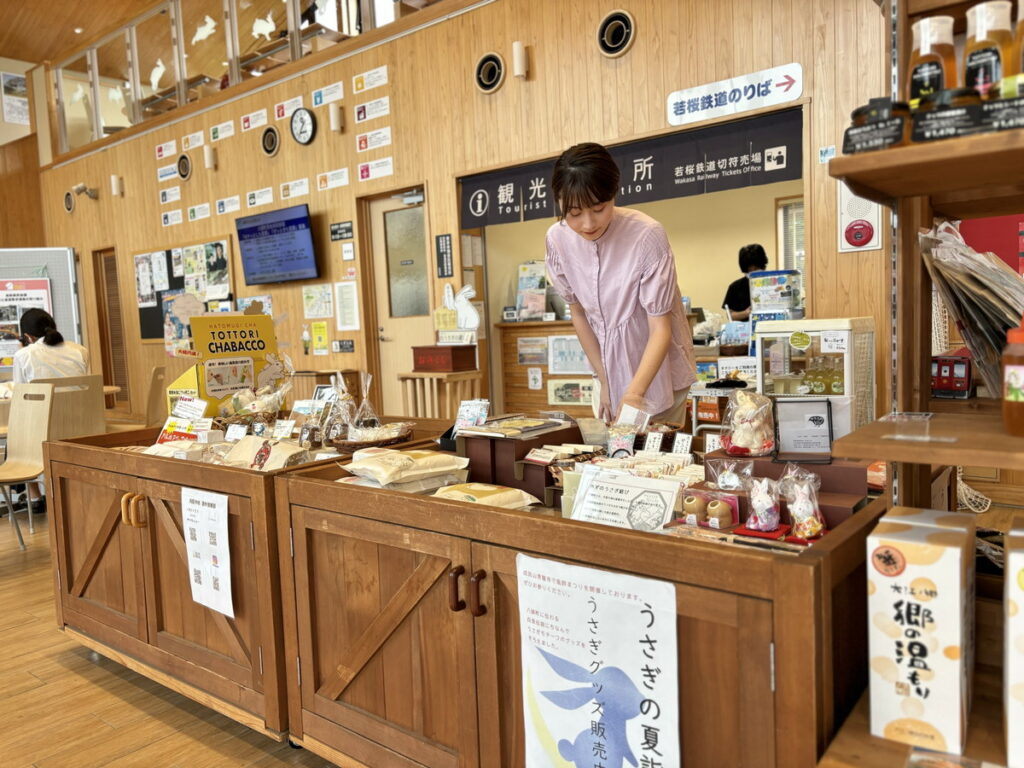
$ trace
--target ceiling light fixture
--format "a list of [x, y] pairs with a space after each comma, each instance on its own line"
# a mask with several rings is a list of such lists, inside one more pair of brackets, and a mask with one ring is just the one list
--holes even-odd
[[82, 27], [75, 27], [73, 30], [75, 34], [80, 34], [84, 31]]

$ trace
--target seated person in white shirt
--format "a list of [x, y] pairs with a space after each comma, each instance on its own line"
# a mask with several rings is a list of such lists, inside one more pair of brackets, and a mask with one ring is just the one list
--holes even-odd
[[13, 383], [27, 383], [39, 378], [43, 379], [87, 375], [89, 364], [87, 349], [78, 344], [66, 341], [57, 329], [53, 317], [43, 309], [34, 308], [26, 311], [20, 319], [20, 328], [27, 341], [27, 345], [16, 352], [13, 358]]
[[[26, 311], [20, 318], [20, 329], [28, 344], [14, 354], [13, 361], [13, 380], [14, 384], [31, 382], [35, 379], [59, 378], [86, 375], [88, 371], [88, 352], [83, 346], [65, 340], [56, 327], [53, 317], [43, 309], [34, 308]], [[42, 511], [39, 504], [40, 492], [37, 483], [27, 483], [27, 493], [37, 511]]]

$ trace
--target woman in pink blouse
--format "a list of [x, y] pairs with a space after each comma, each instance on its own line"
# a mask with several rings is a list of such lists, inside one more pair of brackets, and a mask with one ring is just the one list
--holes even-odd
[[656, 420], [683, 423], [688, 390], [696, 378], [692, 340], [677, 283], [674, 257], [664, 229], [657, 221], [638, 211], [614, 206], [619, 186], [619, 169], [608, 151], [597, 143], [582, 143], [567, 149], [555, 163], [551, 185], [563, 217], [547, 231], [546, 264], [555, 289], [570, 306], [574, 327], [601, 387], [600, 417], [611, 419], [626, 404], [653, 414]]

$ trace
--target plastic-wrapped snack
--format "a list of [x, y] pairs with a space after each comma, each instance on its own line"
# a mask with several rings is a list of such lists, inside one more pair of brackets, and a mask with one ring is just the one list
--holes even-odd
[[825, 523], [818, 504], [817, 491], [815, 485], [807, 480], [794, 480], [791, 485], [793, 497], [787, 501], [793, 525], [793, 535], [802, 539], [813, 539], [825, 532]]
[[356, 451], [353, 455], [353, 460], [346, 468], [351, 475], [372, 479], [383, 486], [398, 482], [408, 482], [465, 469], [469, 463], [469, 459], [442, 452], [426, 450], [397, 451], [385, 448], [369, 448]]
[[749, 493], [750, 514], [745, 524], [748, 529], [768, 532], [779, 529], [780, 515], [778, 490], [776, 482], [768, 478], [758, 479], [754, 478], [751, 483]]
[[722, 444], [726, 452], [731, 455], [748, 456], [763, 456], [771, 454], [775, 447], [774, 434], [774, 425], [771, 400], [767, 397], [755, 392], [739, 389], [730, 395], [726, 408]]
[[352, 425], [361, 428], [372, 428], [381, 426], [381, 421], [368, 398], [370, 387], [372, 380], [372, 375], [364, 371], [361, 374], [361, 384], [362, 400], [355, 414]]
[[790, 462], [785, 465], [782, 475], [778, 481], [778, 489], [781, 496], [789, 501], [795, 497], [794, 486], [795, 482], [809, 483], [816, 491], [820, 489], [821, 481], [819, 475], [794, 463]]
[[516, 509], [532, 505], [538, 505], [542, 502], [535, 497], [519, 489], [480, 483], [465, 483], [439, 488], [432, 497], [461, 501], [510, 509]]
[[745, 490], [749, 485], [753, 472], [753, 462], [749, 460], [733, 459], [707, 459], [705, 463], [706, 474], [709, 481], [713, 482], [719, 489], [728, 491], [739, 490]]
[[607, 452], [608, 456], [613, 457], [631, 456], [634, 451], [637, 429], [633, 424], [615, 424], [608, 427], [608, 435]]

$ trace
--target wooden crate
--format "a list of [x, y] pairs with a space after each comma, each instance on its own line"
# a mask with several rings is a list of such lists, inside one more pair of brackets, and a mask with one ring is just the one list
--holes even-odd
[[[515, 768], [524, 764], [519, 624], [515, 562], [517, 552], [666, 580], [675, 584], [678, 598], [680, 726], [684, 765], [813, 766], [866, 685], [866, 606], [865, 539], [885, 505], [876, 503], [852, 516], [812, 548], [790, 554], [637, 532], [520, 512], [331, 483], [345, 471], [336, 464], [297, 470], [276, 479], [286, 655], [299, 657], [298, 665], [288, 665], [290, 738], [340, 765], [473, 765]], [[484, 612], [476, 616], [448, 601], [465, 598], [469, 576], [477, 582]]]

